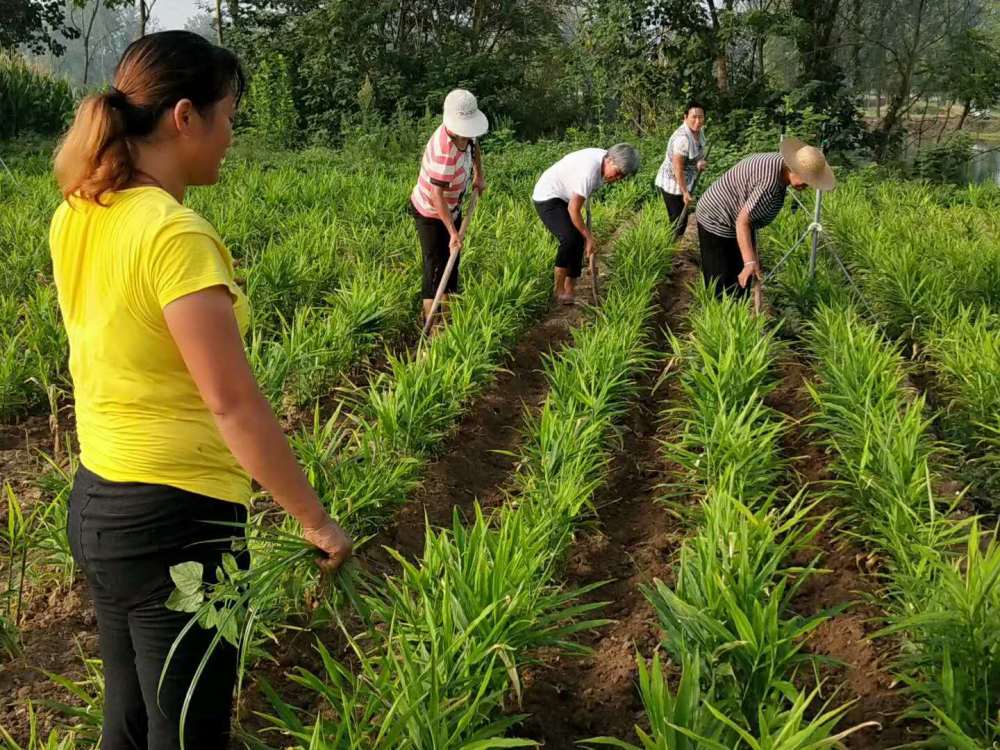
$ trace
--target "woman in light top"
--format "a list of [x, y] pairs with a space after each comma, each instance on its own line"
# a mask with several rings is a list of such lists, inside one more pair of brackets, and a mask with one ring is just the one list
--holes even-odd
[[[474, 95], [462, 88], [449, 93], [444, 102], [442, 122], [426, 144], [417, 181], [411, 193], [411, 209], [422, 251], [423, 270], [422, 291], [424, 321], [430, 316], [433, 301], [444, 274], [451, 252], [461, 252], [462, 203], [469, 186], [481, 193], [486, 187], [479, 147], [477, 139], [488, 131], [488, 119], [479, 109]], [[441, 304], [444, 308], [448, 296], [459, 291], [459, 255], [446, 282]]]
[[606, 183], [612, 183], [635, 174], [639, 168], [640, 159], [637, 150], [627, 143], [619, 143], [609, 149], [589, 148], [570, 153], [547, 169], [536, 183], [532, 197], [537, 211], [543, 223], [555, 237], [558, 243], [554, 275], [554, 294], [560, 303], [574, 305], [576, 280], [581, 276], [584, 256], [588, 258], [596, 251], [594, 236], [583, 216], [583, 208], [590, 196]]
[[[210, 223], [183, 204], [188, 186], [214, 184], [231, 141], [233, 117], [244, 87], [244, 75], [236, 56], [190, 32], [170, 31], [145, 36], [128, 46], [117, 68], [111, 90], [85, 98], [55, 156], [55, 173], [65, 199], [51, 221], [50, 245], [60, 308], [68, 334], [81, 462], [69, 500], [68, 536], [73, 555], [86, 577], [96, 610], [105, 682], [103, 750], [172, 749], [180, 746], [179, 719], [185, 695], [213, 633], [195, 626], [182, 640], [158, 689], [168, 650], [191, 616], [165, 606], [174, 587], [169, 567], [191, 559], [202, 563], [210, 579], [234, 543], [218, 541], [246, 519], [252, 476], [303, 526], [303, 536], [325, 555], [321, 563], [333, 569], [352, 553], [352, 541], [330, 517], [301, 470], [249, 367], [243, 340], [250, 316], [246, 297], [235, 281], [231, 255]], [[215, 651], [198, 685], [186, 721], [184, 740], [187, 748], [223, 748], [227, 746], [236, 667], [236, 650], [225, 645]], [[247, 565], [246, 552], [237, 552], [238, 563]]]
[[687, 106], [683, 123], [672, 135], [668, 141], [665, 157], [657, 174], [655, 184], [661, 191], [670, 221], [675, 227], [675, 239], [684, 235], [687, 226], [688, 214], [686, 209], [693, 200], [691, 193], [698, 173], [708, 167], [705, 158], [707, 146], [703, 130], [705, 119], [705, 109], [698, 103], [692, 102]]

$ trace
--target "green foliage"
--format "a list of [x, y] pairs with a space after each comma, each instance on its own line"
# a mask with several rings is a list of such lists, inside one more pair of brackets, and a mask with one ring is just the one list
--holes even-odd
[[1000, 457], [996, 452], [1000, 435], [1000, 316], [985, 308], [964, 308], [956, 317], [940, 321], [928, 335], [926, 357], [936, 376], [936, 386], [947, 407], [941, 419], [949, 437], [964, 447], [962, 460], [974, 482], [974, 493], [980, 497], [984, 505], [993, 504], [1000, 494]]
[[43, 734], [39, 727], [38, 715], [33, 704], [29, 702], [27, 707], [28, 719], [28, 735], [23, 744], [15, 739], [6, 728], [0, 725], [0, 743], [3, 750], [77, 750], [77, 735], [73, 732], [54, 729], [47, 735]]
[[451, 529], [427, 532], [423, 553], [414, 563], [397, 556], [402, 572], [384, 582], [373, 582], [359, 611], [366, 620], [362, 636], [355, 638], [345, 629], [357, 668], [351, 672], [320, 647], [325, 669], [319, 675], [300, 670], [295, 680], [319, 696], [333, 711], [329, 714], [310, 712], [305, 719], [275, 694], [270, 697], [276, 711], [269, 719], [298, 748], [452, 748], [533, 747], [535, 742], [503, 736], [520, 717], [498, 713], [508, 695], [520, 696], [520, 671], [539, 647], [557, 647], [572, 653], [580, 650], [569, 641], [572, 634], [603, 624], [590, 615], [597, 605], [575, 603], [581, 592], [561, 590], [549, 583], [570, 540], [574, 521], [589, 509], [589, 498], [605, 474], [614, 425], [635, 390], [635, 378], [649, 362], [646, 338], [653, 292], [670, 256], [669, 229], [648, 210], [637, 225], [621, 236], [605, 301], [592, 324], [576, 331], [573, 345], [545, 365], [551, 389], [539, 416], [531, 420], [515, 493], [517, 500], [489, 519], [479, 509], [468, 528], [457, 517]]
[[664, 634], [664, 646], [678, 664], [686, 652], [701, 652], [718, 703], [727, 715], [740, 719], [741, 726], [759, 732], [757, 708], [783, 700], [781, 684], [795, 674], [797, 666], [813, 659], [802, 652], [805, 636], [829, 617], [825, 612], [808, 618], [791, 614], [791, 602], [798, 587], [813, 571], [813, 567], [785, 567], [787, 560], [820, 530], [817, 523], [806, 533], [806, 519], [814, 507], [797, 498], [780, 510], [768, 499], [752, 510], [724, 490], [712, 491], [703, 503], [704, 519], [697, 535], [682, 549], [673, 591], [659, 580], [644, 590], [659, 618]]
[[934, 724], [938, 730], [929, 747], [979, 747], [997, 741], [996, 694], [1000, 686], [1000, 659], [994, 613], [1000, 603], [996, 582], [1000, 577], [1000, 555], [994, 536], [984, 540], [975, 519], [951, 519], [946, 512], [950, 508], [933, 494], [934, 479], [930, 464], [935, 447], [929, 433], [922, 397], [912, 398], [902, 387], [904, 369], [900, 358], [872, 327], [861, 323], [852, 311], [820, 310], [811, 341], [822, 382], [813, 392], [819, 408], [817, 423], [824, 431], [835, 457], [834, 469], [856, 506], [858, 534], [887, 555], [886, 576], [890, 606], [889, 626], [883, 633], [901, 632], [905, 640], [896, 666], [916, 702], [910, 713]]
[[914, 176], [935, 183], [944, 183], [961, 184], [965, 182], [967, 161], [973, 157], [972, 139], [964, 134], [959, 134], [939, 144], [930, 144], [923, 147], [917, 152], [913, 162], [912, 171]]
[[778, 446], [784, 427], [762, 400], [774, 386], [773, 367], [779, 346], [766, 328], [764, 318], [752, 316], [744, 302], [727, 297], [718, 302], [708, 290], [699, 290], [697, 304], [691, 319], [691, 331], [685, 341], [672, 337], [673, 364], [680, 366], [679, 383], [684, 398], [665, 415], [678, 424], [681, 433], [662, 443], [666, 458], [684, 469], [679, 490], [702, 492], [718, 484], [727, 470], [735, 467], [740, 480], [739, 497], [755, 498], [770, 491], [783, 468], [783, 461], [778, 458]]
[[302, 143], [293, 93], [292, 79], [286, 59], [281, 53], [273, 53], [263, 57], [255, 68], [251, 81], [247, 99], [248, 119], [254, 134], [266, 144], [275, 148], [288, 148]]
[[41, 53], [47, 50], [57, 55], [62, 53], [66, 47], [62, 42], [64, 38], [74, 38], [79, 35], [78, 31], [67, 23], [66, 15], [67, 7], [61, 0], [11, 0], [4, 5], [4, 23], [0, 28], [0, 50], [12, 50], [22, 45], [34, 53]]
[[610, 737], [594, 738], [584, 741], [584, 745], [612, 746], [626, 750], [697, 750], [708, 747], [729, 748], [735, 740], [735, 736], [710, 710], [710, 698], [702, 692], [701, 655], [696, 651], [687, 651], [682, 656], [681, 678], [675, 692], [671, 691], [658, 651], [654, 655], [649, 666], [642, 657], [637, 657], [639, 691], [650, 727], [648, 731], [636, 726], [636, 732], [641, 742], [641, 747]]
[[56, 135], [65, 127], [72, 116], [75, 105], [75, 94], [68, 82], [44, 73], [15, 52], [0, 51], [0, 141], [31, 133]]
[[293, 5], [264, 2], [241, 8], [242, 23], [227, 36], [251, 69], [257, 70], [260, 59], [276, 52], [284, 55], [295, 75], [295, 101], [307, 129], [325, 142], [337, 138], [344, 126], [358, 122], [363, 116], [391, 123], [401, 111], [407, 119], [420, 117], [427, 112], [440, 113], [445, 94], [457, 85], [472, 90], [491, 119], [502, 114], [513, 118], [521, 132], [536, 135], [572, 124], [577, 113], [572, 90], [562, 85], [561, 73], [570, 47], [560, 34], [560, 9], [547, 0], [522, 0], [503, 6], [487, 3], [471, 9], [464, 5], [437, 6], [422, 0], [402, 8], [391, 4], [376, 5], [360, 14], [355, 3], [340, 0], [320, 5]]
[[62, 688], [72, 698], [72, 704], [49, 700], [39, 703], [70, 721], [68, 729], [71, 733], [65, 741], [75, 748], [79, 746], [92, 747], [99, 747], [101, 743], [105, 697], [105, 686], [104, 675], [100, 659], [86, 658], [78, 645], [77, 649], [83, 665], [83, 676], [78, 679], [71, 679], [64, 676], [46, 672], [46, 676], [56, 685]]
[[904, 633], [909, 645], [898, 660], [905, 682], [919, 702], [908, 714], [921, 718], [937, 726], [939, 733], [937, 746], [983, 747], [1000, 741], [1000, 724], [996, 711], [1000, 681], [1000, 630], [996, 625], [1000, 610], [1000, 548], [995, 533], [983, 534], [976, 522], [969, 526], [963, 555], [929, 554], [927, 574], [934, 584], [920, 600], [905, 602], [908, 606], [892, 618], [892, 624], [881, 634]]

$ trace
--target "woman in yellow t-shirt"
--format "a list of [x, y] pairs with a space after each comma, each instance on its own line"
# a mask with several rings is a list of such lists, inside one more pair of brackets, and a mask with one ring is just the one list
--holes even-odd
[[[114, 88], [85, 98], [55, 157], [55, 173], [65, 199], [51, 222], [50, 243], [59, 302], [69, 339], [81, 462], [70, 498], [68, 533], [73, 555], [86, 576], [97, 613], [101, 654], [105, 672], [104, 750], [171, 750], [180, 746], [179, 719], [184, 697], [212, 634], [197, 628], [184, 637], [158, 690], [167, 652], [189, 617], [164, 606], [173, 588], [169, 566], [193, 558], [212, 574], [232, 545], [218, 541], [221, 522], [245, 522], [252, 476], [299, 522], [305, 538], [325, 554], [320, 564], [334, 569], [352, 553], [351, 540], [327, 513], [299, 467], [268, 404], [258, 388], [246, 358], [243, 338], [250, 318], [246, 297], [234, 281], [232, 257], [210, 224], [182, 204], [187, 186], [215, 184], [221, 162], [231, 142], [233, 117], [246, 81], [236, 56], [190, 32], [172, 31], [147, 35], [129, 46], [117, 67]], [[187, 716], [184, 740], [188, 748], [226, 748], [236, 669], [235, 649], [218, 649], [202, 677]]]

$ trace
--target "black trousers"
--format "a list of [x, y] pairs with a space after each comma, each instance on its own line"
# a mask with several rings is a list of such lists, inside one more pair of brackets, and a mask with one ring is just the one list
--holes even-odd
[[742, 297], [749, 293], [750, 285], [744, 288], [739, 287], [738, 278], [743, 268], [743, 261], [736, 238], [722, 237], [713, 233], [698, 222], [698, 231], [702, 271], [705, 283], [707, 286], [715, 285], [716, 294], [720, 296], [724, 293]]
[[684, 235], [688, 223], [689, 213], [685, 213], [684, 206], [683, 196], [670, 193], [661, 189], [661, 193], [667, 210], [670, 221], [675, 227], [674, 238], [679, 239]]
[[534, 203], [537, 212], [543, 223], [555, 237], [559, 245], [555, 261], [555, 267], [567, 269], [567, 275], [571, 278], [579, 278], [582, 273], [582, 266], [586, 240], [573, 223], [570, 217], [567, 202], [557, 197], [546, 201], [538, 201]]
[[[450, 254], [450, 234], [444, 222], [438, 218], [428, 218], [419, 213], [411, 203], [410, 208], [413, 216], [422, 251], [423, 270], [422, 285], [422, 298], [432, 300], [435, 296], [445, 270]], [[445, 293], [451, 294], [459, 292], [459, 268], [461, 257], [460, 252], [445, 288]], [[455, 220], [456, 229], [460, 229], [462, 218], [460, 214]]]
[[[245, 507], [160, 485], [107, 481], [81, 466], [76, 475], [69, 502], [68, 532], [72, 555], [85, 574], [96, 610], [105, 681], [105, 699], [102, 750], [175, 750], [180, 747], [179, 722], [181, 709], [193, 675], [214, 633], [195, 625], [180, 643], [157, 695], [163, 665], [175, 639], [192, 615], [168, 610], [164, 603], [174, 588], [168, 568], [191, 559], [203, 563], [206, 580], [213, 580], [224, 553], [232, 551], [232, 542], [222, 537], [242, 536], [242, 530], [205, 522], [245, 523]], [[221, 640], [199, 681], [186, 718], [185, 747], [226, 749], [228, 742], [237, 663], [236, 649]], [[235, 554], [242, 568], [249, 563], [246, 551]]]

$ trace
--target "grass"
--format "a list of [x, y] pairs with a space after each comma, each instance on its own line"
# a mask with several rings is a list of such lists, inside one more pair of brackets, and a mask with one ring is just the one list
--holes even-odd
[[886, 556], [883, 572], [887, 590], [888, 625], [881, 634], [899, 633], [905, 640], [895, 667], [914, 701], [908, 715], [927, 721], [934, 729], [929, 746], [978, 747], [1000, 740], [995, 713], [995, 698], [1000, 679], [995, 612], [1000, 604], [1000, 551], [994, 534], [983, 534], [975, 518], [951, 519], [949, 502], [933, 493], [937, 447], [929, 433], [923, 398], [909, 393], [902, 386], [905, 369], [902, 359], [874, 328], [860, 321], [852, 311], [823, 310], [817, 316], [811, 344], [821, 382], [812, 392], [818, 408], [817, 423], [835, 457], [834, 469], [854, 507], [859, 537]]
[[310, 716], [305, 720], [274, 694], [271, 721], [297, 747], [487, 748], [536, 746], [534, 742], [503, 736], [518, 717], [499, 714], [508, 694], [520, 694], [520, 671], [540, 647], [557, 647], [572, 653], [580, 649], [569, 641], [575, 632], [602, 624], [592, 616], [593, 605], [573, 604], [580, 592], [565, 592], [550, 584], [577, 518], [590, 512], [589, 498], [602, 479], [613, 440], [612, 427], [635, 392], [635, 379], [649, 362], [646, 334], [653, 291], [670, 257], [668, 228], [659, 226], [647, 211], [636, 227], [627, 231], [618, 242], [612, 279], [603, 306], [592, 324], [576, 331], [573, 345], [545, 364], [551, 391], [538, 417], [528, 422], [528, 439], [517, 480], [516, 500], [491, 519], [478, 510], [469, 528], [456, 521], [451, 529], [427, 533], [423, 555], [414, 564], [401, 560], [402, 573], [368, 595], [365, 608], [370, 617], [365, 638], [353, 640], [358, 678], [324, 652], [325, 671], [321, 676], [300, 671], [297, 680], [327, 699], [336, 719]]
[[680, 429], [680, 438], [664, 441], [664, 457], [682, 465], [684, 490], [700, 498], [697, 532], [682, 545], [671, 586], [657, 579], [643, 589], [662, 627], [662, 648], [682, 674], [674, 689], [657, 653], [649, 665], [638, 655], [639, 688], [650, 730], [635, 727], [641, 747], [611, 736], [586, 740], [586, 746], [611, 746], [633, 750], [671, 750], [687, 748], [830, 748], [859, 727], [837, 733], [836, 728], [846, 708], [814, 707], [819, 690], [807, 694], [794, 686], [796, 675], [813, 669], [817, 659], [804, 651], [806, 636], [829, 617], [827, 611], [804, 617], [793, 612], [792, 601], [802, 584], [817, 572], [817, 560], [795, 566], [789, 561], [807, 550], [826, 520], [814, 516], [818, 499], [808, 500], [802, 492], [790, 494], [780, 485], [785, 472], [778, 441], [785, 428], [783, 417], [762, 404], [762, 397], [776, 385], [774, 361], [780, 348], [762, 317], [754, 317], [745, 302], [698, 291], [687, 340], [673, 339], [672, 349], [679, 366], [680, 405], [666, 408], [664, 417]]
[[[935, 426], [961, 456], [960, 476], [971, 484], [969, 496], [983, 509], [994, 505], [996, 476], [1000, 474], [996, 445], [997, 384], [1000, 380], [1000, 358], [997, 354], [996, 314], [1000, 307], [1000, 244], [994, 241], [999, 228], [996, 213], [1000, 192], [994, 185], [937, 191], [922, 183], [873, 182], [862, 175], [848, 179], [827, 201], [828, 242], [845, 258], [864, 295], [853, 302], [891, 337], [917, 366], [915, 372], [926, 372], [929, 394], [941, 407]], [[808, 278], [803, 252], [775, 279], [773, 300], [803, 336], [811, 317], [823, 306], [842, 310], [852, 297], [840, 273], [821, 263], [815, 281]], [[768, 254], [772, 255], [803, 227], [804, 217], [784, 216], [779, 221]]]

